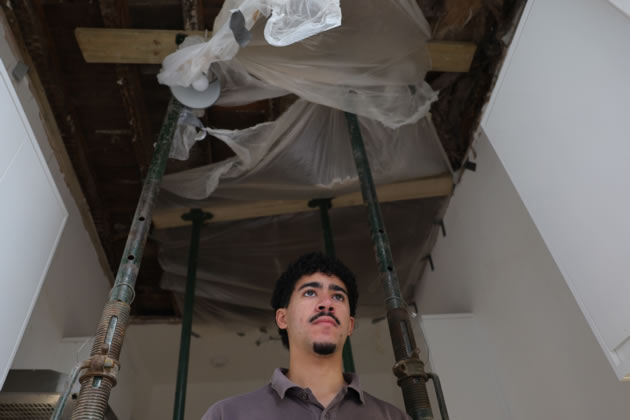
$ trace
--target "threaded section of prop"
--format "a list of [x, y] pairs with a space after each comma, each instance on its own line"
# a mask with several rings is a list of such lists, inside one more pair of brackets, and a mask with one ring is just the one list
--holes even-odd
[[[108, 357], [117, 361], [119, 358], [126, 329], [129, 319], [130, 307], [127, 303], [115, 301], [107, 303], [98, 326], [90, 356], [94, 356], [104, 354], [104, 347]], [[115, 382], [107, 376], [85, 376], [80, 379], [81, 387], [78, 402], [73, 411], [72, 420], [102, 420], [105, 416], [111, 391]], [[117, 318], [109, 348], [105, 344], [111, 321], [113, 317]]]
[[115, 301], [113, 302], [108, 302], [105, 307], [95, 335], [95, 340], [91, 351], [90, 356], [101, 354], [102, 348], [106, 338], [111, 318], [115, 316], [118, 320], [111, 344], [107, 354], [110, 358], [118, 360], [119, 358], [126, 329], [129, 320], [130, 310], [129, 304], [123, 302]]
[[114, 383], [108, 377], [103, 377], [99, 386], [94, 388], [93, 383], [94, 377], [88, 377], [81, 379], [81, 388], [78, 402], [72, 414], [72, 420], [103, 420], [107, 409], [109, 397]]
[[415, 377], [410, 377], [401, 380], [398, 382], [402, 389], [406, 410], [409, 415], [414, 419], [432, 420], [433, 418], [425, 381], [421, 378]]

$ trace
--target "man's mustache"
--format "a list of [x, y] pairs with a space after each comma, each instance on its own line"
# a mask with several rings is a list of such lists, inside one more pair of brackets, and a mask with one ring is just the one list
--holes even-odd
[[340, 326], [340, 322], [338, 319], [333, 313], [329, 312], [320, 312], [309, 319], [309, 323], [311, 323], [318, 319], [319, 318], [325, 316], [327, 316], [333, 319], [334, 319], [338, 326], [339, 324]]

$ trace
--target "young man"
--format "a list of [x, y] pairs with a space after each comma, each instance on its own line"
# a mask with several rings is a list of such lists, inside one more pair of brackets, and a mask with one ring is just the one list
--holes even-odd
[[276, 369], [269, 384], [253, 392], [230, 398], [214, 404], [204, 416], [202, 420], [264, 420], [301, 419], [336, 420], [350, 419], [373, 420], [401, 420], [410, 418], [397, 408], [361, 390], [356, 374], [343, 374], [342, 363], [342, 351], [344, 343], [353, 330], [358, 294], [354, 276], [341, 262], [318, 253], [303, 255], [286, 270], [277, 281], [272, 298], [272, 306], [276, 312], [276, 321], [283, 343], [290, 351], [289, 369]]

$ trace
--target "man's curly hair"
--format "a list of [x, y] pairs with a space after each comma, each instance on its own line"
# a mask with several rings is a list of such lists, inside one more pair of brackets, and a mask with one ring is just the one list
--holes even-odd
[[[350, 315], [355, 316], [358, 297], [358, 292], [355, 278], [352, 272], [339, 260], [333, 257], [330, 257], [318, 252], [314, 252], [302, 256], [288, 266], [286, 270], [279, 278], [276, 283], [271, 300], [271, 305], [275, 312], [278, 309], [287, 307], [296, 284], [302, 277], [316, 273], [321, 273], [330, 276], [336, 276], [345, 284], [348, 294], [348, 299], [350, 310]], [[286, 348], [289, 348], [288, 334], [286, 330], [278, 328], [283, 344]]]

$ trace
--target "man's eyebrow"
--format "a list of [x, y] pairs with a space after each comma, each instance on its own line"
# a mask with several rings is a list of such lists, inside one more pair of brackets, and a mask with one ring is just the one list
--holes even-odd
[[333, 290], [342, 292], [342, 293], [346, 294], [346, 296], [348, 295], [346, 290], [340, 286], [339, 286], [335, 284], [331, 284], [329, 287], [329, 290]]
[[322, 284], [320, 282], [312, 281], [314, 282], [309, 282], [302, 285], [297, 289], [300, 290], [301, 290], [308, 287], [319, 288], [323, 288]]

